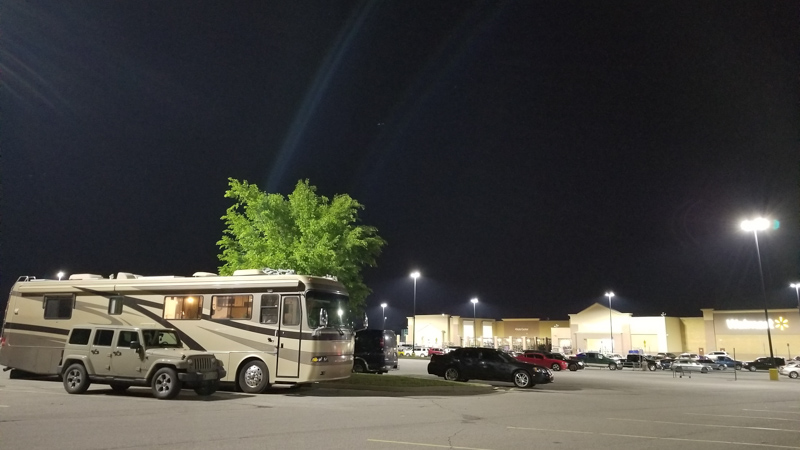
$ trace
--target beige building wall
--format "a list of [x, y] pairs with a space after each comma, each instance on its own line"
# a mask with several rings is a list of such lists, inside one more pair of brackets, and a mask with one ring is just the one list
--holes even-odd
[[681, 350], [682, 352], [699, 353], [702, 348], [705, 353], [706, 346], [705, 321], [702, 317], [680, 317], [682, 341], [683, 344]]

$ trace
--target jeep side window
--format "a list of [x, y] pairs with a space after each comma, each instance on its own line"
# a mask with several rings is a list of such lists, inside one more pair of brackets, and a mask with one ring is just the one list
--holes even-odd
[[96, 329], [93, 345], [98, 346], [110, 347], [112, 344], [114, 332], [113, 330], [106, 330], [98, 329], [97, 331]]
[[129, 348], [132, 341], [139, 341], [138, 333], [136, 331], [128, 330], [121, 330], [117, 342], [117, 347]]
[[89, 341], [91, 330], [82, 328], [78, 329], [73, 329], [69, 339], [69, 344], [76, 345], [88, 345]]

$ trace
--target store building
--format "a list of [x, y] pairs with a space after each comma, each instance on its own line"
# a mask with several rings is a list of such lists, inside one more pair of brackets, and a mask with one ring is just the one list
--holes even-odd
[[[672, 317], [664, 315], [638, 317], [595, 303], [582, 311], [569, 315], [569, 320], [559, 321], [542, 320], [537, 318], [504, 318], [500, 320], [484, 318], [467, 318], [445, 314], [417, 316], [416, 345], [430, 347], [461, 346], [482, 346], [518, 351], [533, 349], [558, 351], [571, 354], [587, 351], [616, 352], [624, 355], [634, 350], [650, 354], [661, 352], [683, 353], [688, 352], [703, 354], [716, 350], [724, 350], [741, 360], [746, 361], [770, 354], [766, 329], [771, 331], [773, 355], [788, 358], [800, 355], [800, 312], [796, 309], [770, 309], [767, 321], [763, 310], [743, 310], [721, 311], [703, 308], [701, 317]], [[402, 341], [410, 343], [415, 317], [407, 317], [409, 328], [403, 331]]]

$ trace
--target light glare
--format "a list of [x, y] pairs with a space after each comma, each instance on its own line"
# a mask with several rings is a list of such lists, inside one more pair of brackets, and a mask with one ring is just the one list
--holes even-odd
[[741, 222], [741, 228], [745, 231], [760, 231], [767, 230], [770, 226], [770, 220], [760, 217], [752, 220], [745, 220]]

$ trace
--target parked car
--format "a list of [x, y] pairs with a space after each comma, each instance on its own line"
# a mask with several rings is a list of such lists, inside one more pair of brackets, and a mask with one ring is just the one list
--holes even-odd
[[611, 370], [622, 369], [622, 363], [620, 359], [616, 359], [610, 358], [598, 352], [584, 352], [576, 355], [576, 357], [582, 360], [587, 367], [606, 367]]
[[568, 364], [564, 361], [551, 358], [540, 352], [535, 352], [527, 351], [515, 357], [517, 360], [528, 363], [538, 365], [544, 367], [548, 367], [554, 371], [567, 370]]
[[695, 360], [688, 358], [679, 358], [672, 362], [670, 369], [674, 372], [695, 372], [708, 373], [711, 369], [707, 366], [702, 364]]
[[544, 355], [554, 359], [565, 361], [567, 364], [567, 368], [571, 371], [575, 371], [584, 369], [585, 365], [584, 361], [574, 357], [568, 357], [560, 353], [556, 352], [543, 352]]
[[720, 363], [716, 360], [709, 358], [705, 356], [699, 356], [696, 360], [697, 362], [708, 367], [713, 370], [727, 370], [727, 365]]
[[428, 373], [438, 376], [451, 381], [467, 381], [471, 379], [494, 381], [512, 382], [516, 386], [522, 388], [528, 388], [538, 384], [544, 384], [553, 382], [553, 374], [549, 369], [517, 360], [498, 350], [489, 348], [461, 348], [443, 355], [433, 355], [427, 369]]
[[456, 349], [461, 348], [460, 346], [448, 346], [444, 348], [444, 352], [445, 354], [450, 352]]
[[665, 370], [670, 369], [672, 364], [675, 360], [674, 358], [664, 358], [659, 360], [658, 359], [659, 367], [660, 369]]
[[397, 348], [398, 352], [399, 355], [408, 356], [411, 354], [412, 346], [411, 344], [407, 344], [403, 343], [404, 344], [399, 344]]
[[441, 348], [429, 348], [428, 350], [428, 354], [429, 356], [436, 355], [440, 355], [444, 354], [444, 350]]
[[646, 368], [651, 371], [657, 370], [659, 365], [656, 360], [652, 357], [647, 355], [637, 354], [628, 354], [626, 359], [622, 361], [622, 367], [632, 368], [637, 369], [642, 369]]
[[719, 358], [720, 357], [727, 357], [729, 356], [726, 351], [713, 351], [705, 355], [707, 357], [713, 360], [715, 360]]
[[390, 330], [367, 329], [358, 331], [355, 338], [353, 372], [360, 373], [376, 373], [380, 374], [385, 373], [397, 367], [397, 351], [396, 336], [394, 332]]
[[680, 359], [690, 359], [695, 360], [700, 356], [696, 353], [682, 353], [677, 357]]
[[779, 357], [775, 357], [774, 360], [769, 357], [762, 357], [752, 361], [743, 363], [743, 368], [750, 371], [763, 370], [768, 370], [772, 368], [777, 368], [786, 364], [784, 358]]
[[716, 362], [722, 364], [729, 368], [733, 368], [736, 370], [741, 370], [743, 366], [743, 362], [735, 360], [728, 356], [717, 357]]
[[655, 358], [659, 360], [665, 359], [669, 359], [673, 360], [677, 358], [677, 355], [673, 353], [667, 352], [660, 352], [658, 353], [657, 353]]
[[793, 379], [797, 379], [800, 375], [800, 361], [794, 360], [790, 361], [779, 369], [779, 374], [787, 376]]

